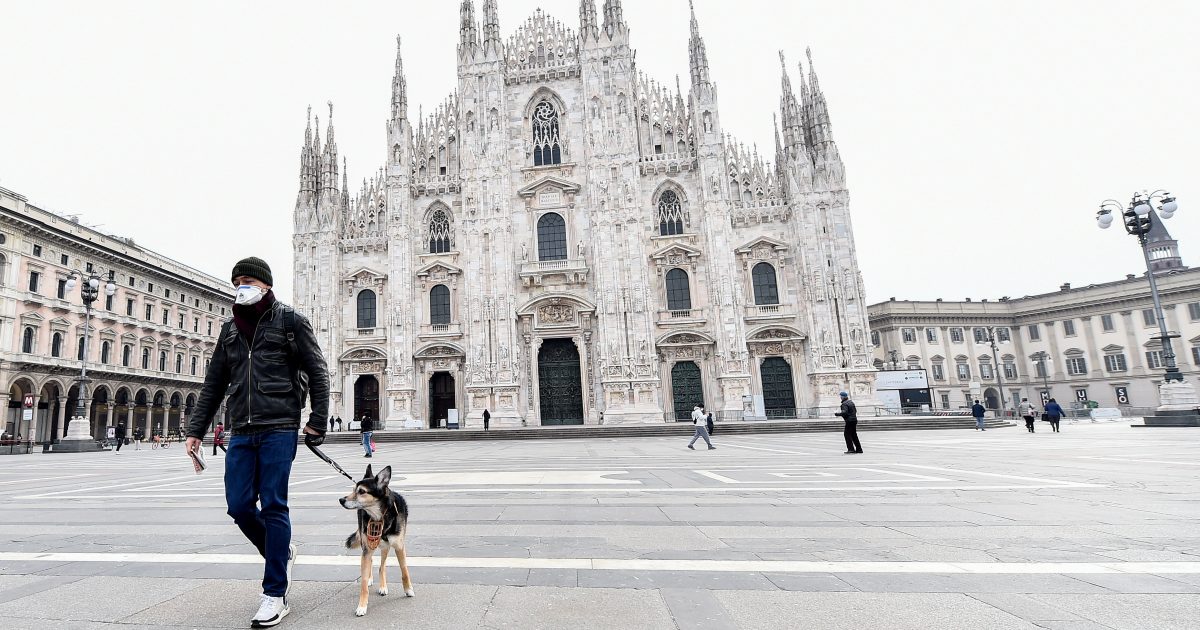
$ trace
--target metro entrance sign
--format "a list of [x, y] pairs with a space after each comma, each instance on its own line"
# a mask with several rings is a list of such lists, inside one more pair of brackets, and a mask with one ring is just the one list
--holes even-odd
[[35, 398], [33, 394], [26, 394], [23, 398], [23, 404], [22, 421], [31, 421], [33, 418], [33, 410]]

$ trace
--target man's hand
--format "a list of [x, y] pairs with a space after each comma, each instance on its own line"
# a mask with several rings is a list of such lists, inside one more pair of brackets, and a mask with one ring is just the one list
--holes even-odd
[[185, 449], [185, 453], [189, 454], [194, 451], [199, 449], [202, 445], [202, 440], [198, 438], [192, 437], [189, 436], [186, 441]]
[[325, 439], [324, 434], [311, 427], [306, 425], [303, 430], [305, 442], [306, 445], [317, 447], [322, 445]]

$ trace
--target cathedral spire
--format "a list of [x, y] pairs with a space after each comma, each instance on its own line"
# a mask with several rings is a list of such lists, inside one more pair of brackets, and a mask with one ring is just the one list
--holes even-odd
[[474, 7], [473, 0], [463, 0], [460, 7], [460, 38], [459, 53], [460, 59], [468, 59], [472, 58], [479, 45], [477, 25], [474, 15]]
[[820, 88], [818, 79], [812, 59], [811, 48], [805, 48], [809, 66], [808, 82], [811, 102], [811, 119], [807, 121], [812, 130], [813, 144], [820, 145], [833, 142], [831, 124], [828, 113], [826, 100]]
[[321, 188], [323, 193], [328, 193], [331, 197], [337, 193], [338, 165], [338, 155], [333, 122], [333, 104], [330, 100], [327, 104], [329, 108], [329, 119], [327, 124], [326, 143], [322, 159]]
[[397, 45], [394, 75], [392, 85], [392, 119], [395, 120], [407, 119], [407, 84], [403, 66], [401, 51], [401, 39], [398, 34], [396, 40]]
[[591, 41], [597, 41], [599, 37], [599, 29], [597, 21], [597, 16], [595, 0], [580, 0], [580, 32], [581, 38], [584, 42]]
[[314, 191], [315, 171], [312, 136], [312, 110], [311, 105], [307, 107], [304, 143], [301, 153], [300, 194], [311, 193]]
[[[780, 49], [779, 54], [781, 65], [781, 83], [780, 114], [783, 130], [783, 147], [788, 155], [795, 157], [800, 153], [805, 144], [804, 115], [803, 107], [797, 100], [786, 67], [784, 52]], [[801, 82], [803, 85], [803, 74], [801, 74]]]
[[484, 18], [483, 21], [483, 40], [482, 44], [484, 53], [496, 56], [500, 55], [502, 46], [499, 26], [497, 0], [484, 0], [483, 5]]
[[627, 27], [624, 22], [621, 0], [605, 0], [603, 11], [604, 16], [603, 29], [610, 38], [614, 38], [619, 31], [627, 31]]
[[698, 24], [695, 14], [694, 7], [691, 0], [689, 0], [690, 24], [689, 57], [692, 86], [697, 86], [710, 83], [709, 67], [704, 43], [699, 33]]
[[340, 202], [341, 208], [344, 211], [348, 211], [349, 205], [348, 179], [347, 174], [348, 172], [346, 159], [343, 155], [342, 162], [342, 186]]

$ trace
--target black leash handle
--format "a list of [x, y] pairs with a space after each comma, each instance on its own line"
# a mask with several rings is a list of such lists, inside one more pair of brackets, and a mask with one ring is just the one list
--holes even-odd
[[337, 463], [324, 453], [317, 447], [311, 444], [306, 439], [305, 443], [308, 448], [319, 458], [329, 464], [331, 467], [344, 476], [354, 484], [356, 480], [343, 470]]

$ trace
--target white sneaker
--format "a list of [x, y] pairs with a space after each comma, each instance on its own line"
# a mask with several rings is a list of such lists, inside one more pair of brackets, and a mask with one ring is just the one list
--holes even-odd
[[285, 597], [273, 597], [262, 593], [260, 607], [258, 611], [251, 620], [251, 628], [258, 628], [272, 627], [280, 623], [284, 617], [288, 615], [290, 611]]
[[285, 588], [285, 595], [290, 592], [290, 588], [292, 584], [292, 571], [297, 555], [297, 547], [293, 544], [289, 544], [289, 555], [286, 567], [286, 575], [287, 585]]

